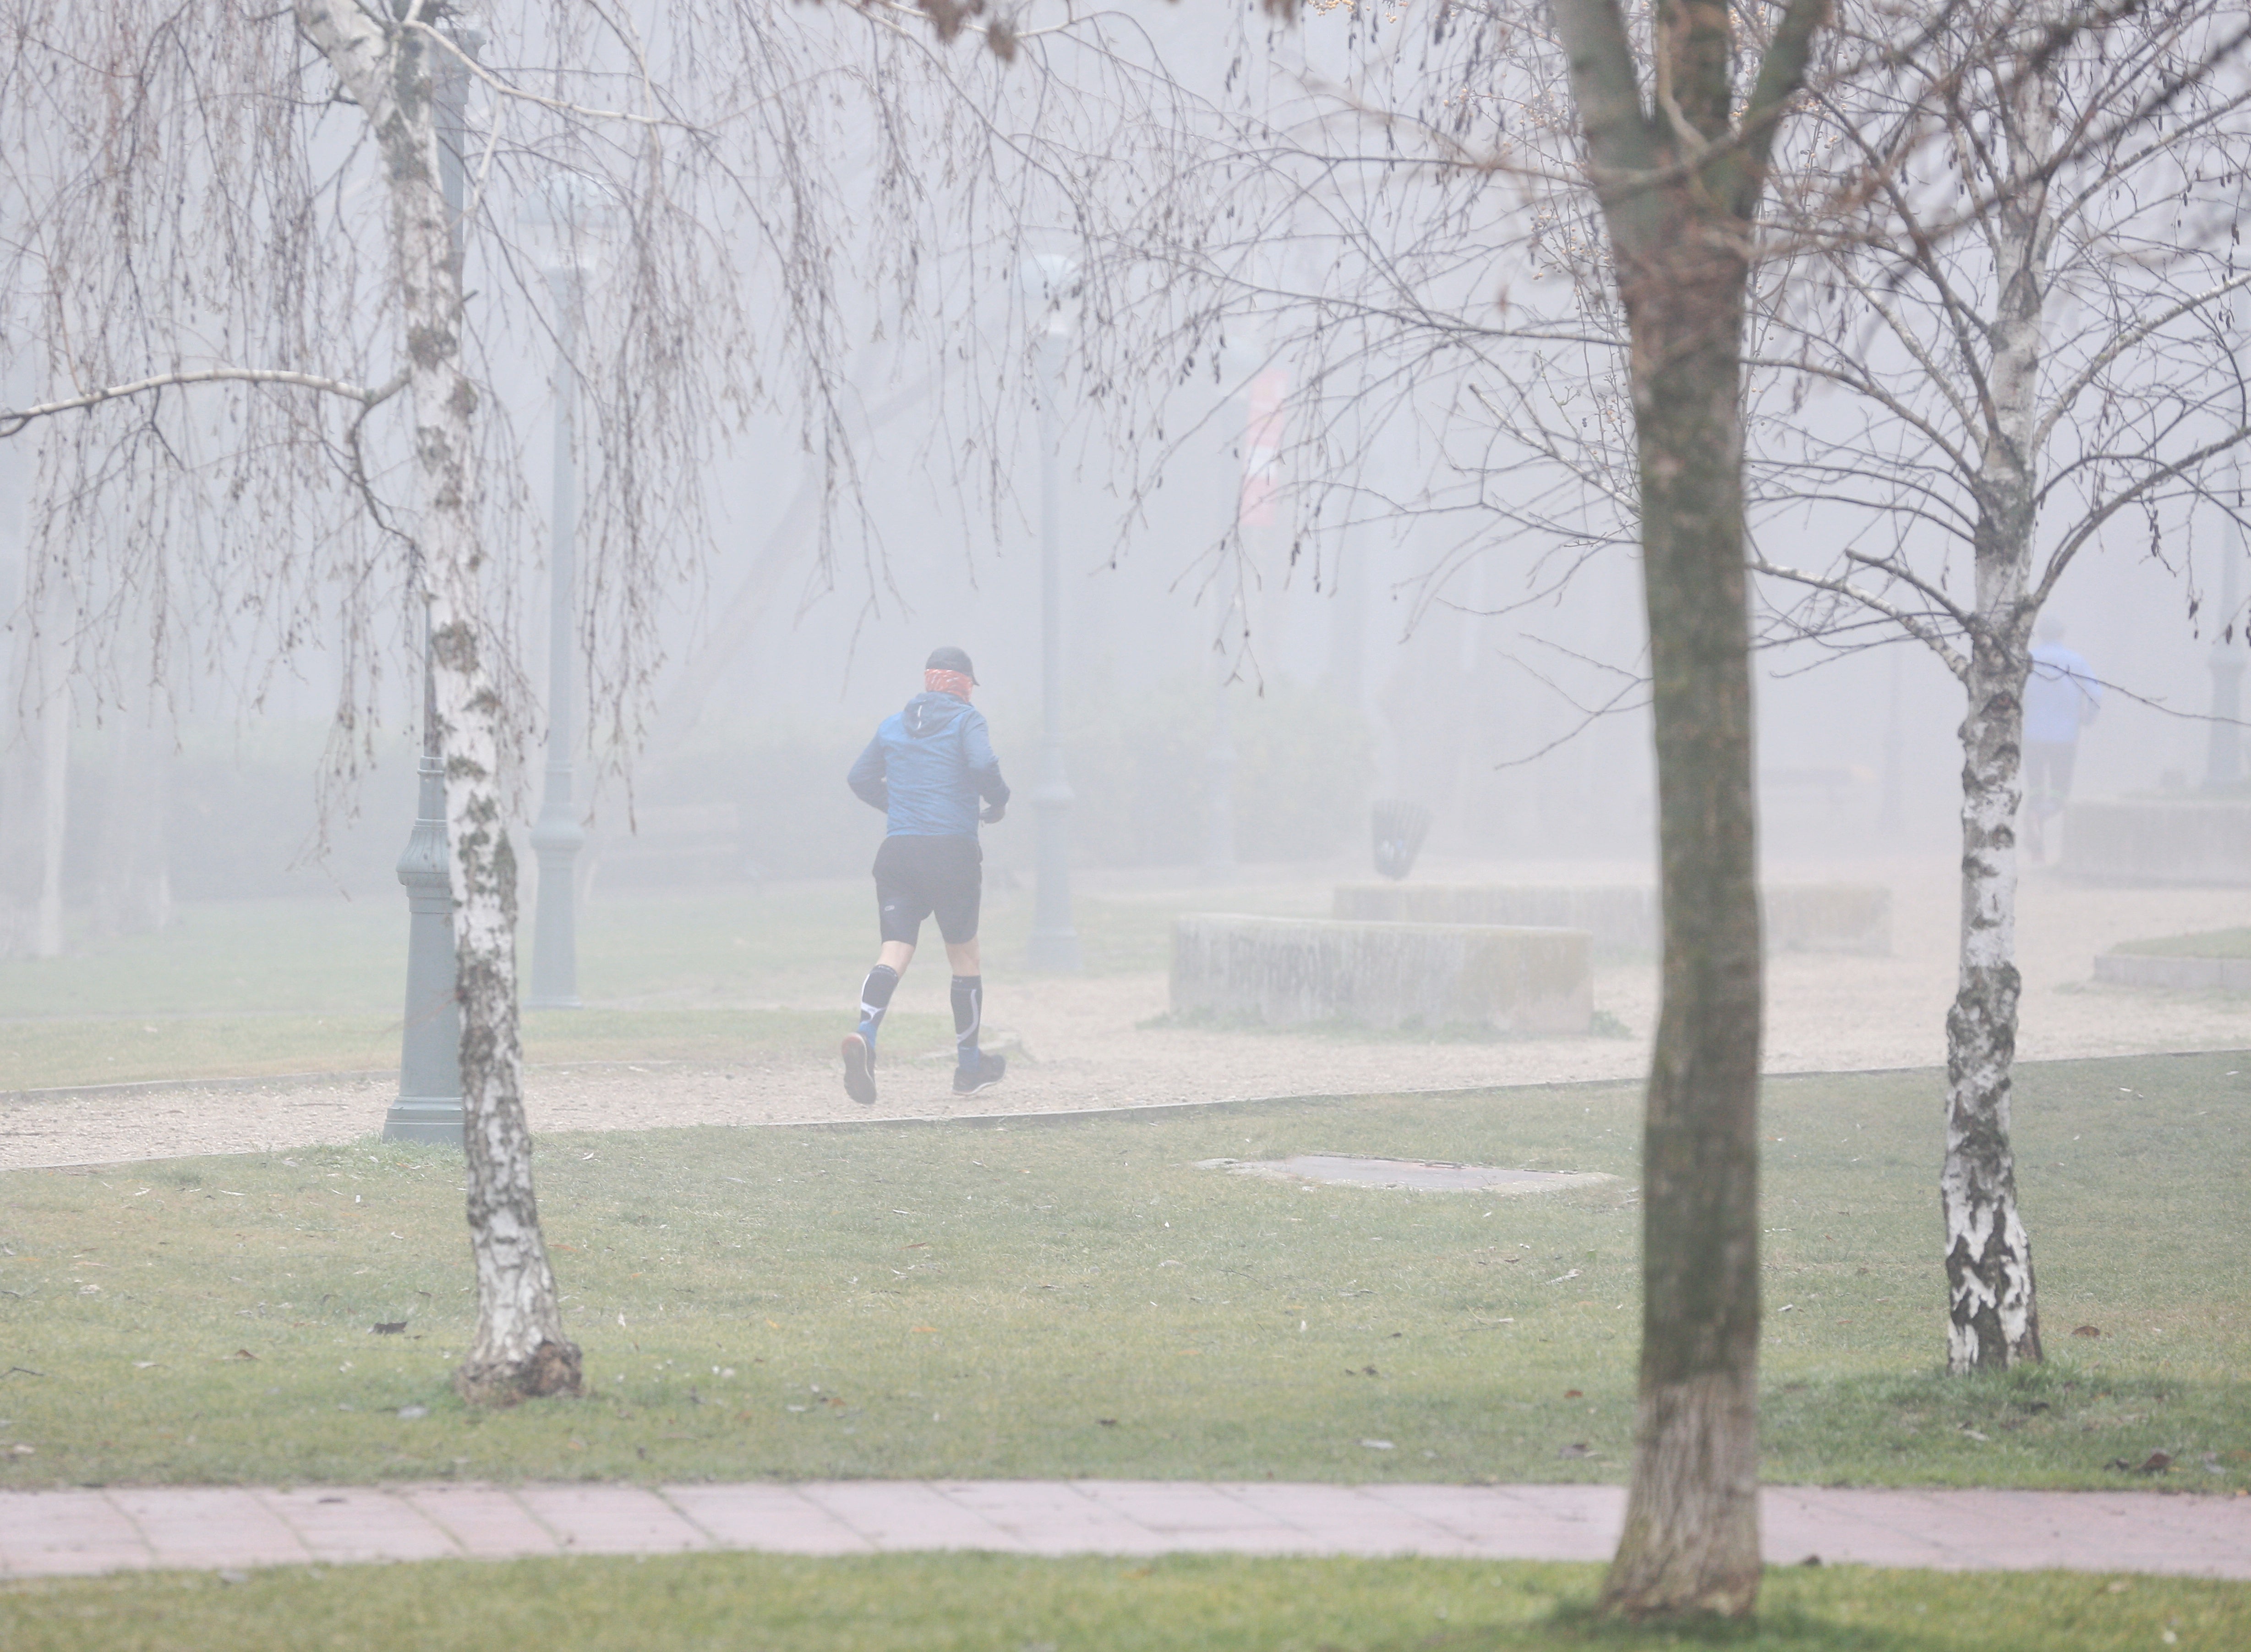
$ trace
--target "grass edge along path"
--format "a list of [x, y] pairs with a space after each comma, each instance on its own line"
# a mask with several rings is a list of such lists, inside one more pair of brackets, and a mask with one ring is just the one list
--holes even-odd
[[1593, 1621], [1599, 1566], [1432, 1559], [1311, 1559], [1198, 1555], [1132, 1559], [923, 1553], [821, 1559], [742, 1554], [523, 1560], [474, 1566], [444, 1561], [336, 1571], [294, 1565], [221, 1577], [177, 1572], [0, 1584], [0, 1642], [15, 1652], [162, 1652], [224, 1646], [234, 1652], [413, 1646], [420, 1652], [487, 1652], [495, 1646], [565, 1645], [578, 1652], [712, 1646], [789, 1647], [791, 1652], [1018, 1652], [1091, 1649], [1107, 1652], [1384, 1652], [1458, 1648], [1487, 1652], [1721, 1644], [1756, 1652], [2138, 1652], [2152, 1648], [2221, 1652], [2251, 1637], [2251, 1586], [2188, 1579], [2108, 1579], [2073, 1573], [1949, 1574], [1827, 1566], [1770, 1570], [1753, 1623], [1703, 1634], [1638, 1631]]

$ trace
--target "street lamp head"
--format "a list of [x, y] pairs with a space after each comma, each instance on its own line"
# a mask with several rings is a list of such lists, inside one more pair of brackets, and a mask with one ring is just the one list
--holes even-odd
[[558, 167], [522, 202], [518, 220], [537, 231], [558, 273], [584, 271], [594, 265], [625, 215], [616, 191], [603, 180], [568, 168]]
[[1082, 285], [1080, 267], [1077, 258], [1063, 253], [1027, 254], [1019, 266], [1019, 283], [1029, 312], [1040, 331], [1053, 338], [1067, 337], [1075, 326]]

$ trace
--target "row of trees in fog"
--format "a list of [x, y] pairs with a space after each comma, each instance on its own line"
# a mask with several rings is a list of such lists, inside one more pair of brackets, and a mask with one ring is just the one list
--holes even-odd
[[[1454, 557], [1503, 543], [1532, 607], [1593, 559], [1638, 550], [1646, 600], [1647, 669], [1611, 705], [1649, 706], [1656, 735], [1666, 944], [1646, 1136], [1643, 1387], [1628, 1531], [1605, 1599], [1627, 1615], [1749, 1609], [1756, 1590], [1757, 1083], [1762, 1009], [1750, 679], [1760, 629], [1849, 649], [1900, 635], [1936, 649], [1964, 685], [1964, 919], [1943, 1177], [1952, 1369], [2039, 1357], [2037, 1296], [2007, 1138], [2022, 703], [2034, 617], [2072, 563], [2144, 524], [2158, 555], [2236, 503], [2215, 480], [2251, 427], [2240, 368], [2247, 24], [2196, 0], [1957, 0], [1939, 4], [1470, 0], [1424, 12], [1318, 4], [1298, 18], [861, 1], [820, 9], [733, 0], [463, 6], [436, 0], [300, 0], [286, 10], [0, 0], [17, 56], [0, 75], [0, 254], [7, 260], [8, 435], [38, 455], [18, 634], [118, 705], [144, 704], [194, 649], [283, 663], [318, 638], [344, 660], [331, 772], [366, 760], [388, 681], [427, 668], [451, 830], [479, 1322], [462, 1386], [497, 1399], [577, 1391], [579, 1372], [537, 1222], [516, 1037], [510, 774], [536, 728], [519, 659], [514, 579], [531, 514], [519, 442], [495, 379], [568, 344], [588, 396], [582, 650], [611, 752], [634, 749], [656, 672], [655, 606], [710, 549], [704, 470], [758, 420], [793, 436], [808, 577], [867, 601], [886, 588], [883, 550], [855, 503], [871, 430], [911, 420], [925, 464], [980, 511], [1008, 496], [1003, 430], [1028, 379], [1017, 261], [1035, 248], [1077, 258], [1076, 385], [1100, 419], [1128, 516], [1178, 453], [1236, 441], [1215, 392], [1285, 368], [1288, 529], [1277, 545], [1216, 541], [1187, 577], [1213, 589], [1333, 575], [1340, 547], [1412, 518], [1448, 528], [1418, 600], [1444, 602]], [[730, 608], [787, 600], [779, 538]], [[586, 320], [566, 335], [544, 267], [579, 272]]]

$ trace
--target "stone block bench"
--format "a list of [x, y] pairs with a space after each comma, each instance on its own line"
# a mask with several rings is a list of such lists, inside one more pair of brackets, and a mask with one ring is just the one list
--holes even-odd
[[1593, 1012], [1588, 934], [1559, 928], [1406, 922], [1350, 921], [1201, 914], [1180, 917], [1174, 923], [1171, 987], [1173, 1011], [1275, 1026], [1342, 1023], [1385, 1029], [1471, 1028], [1512, 1034], [1584, 1034]]
[[2093, 882], [2130, 885], [2178, 885], [2239, 887], [2251, 883], [2251, 802], [2183, 798], [2077, 802], [2066, 807], [2063, 823], [2062, 871]]
[[[1659, 949], [1660, 922], [1655, 890], [1637, 885], [1445, 885], [1403, 883], [1340, 884], [1333, 891], [1333, 914], [1339, 920], [1554, 927], [1587, 931], [1597, 953], [1609, 957], [1655, 954]], [[1879, 885], [1769, 884], [1761, 892], [1769, 950], [1887, 955], [1891, 950], [1889, 891]]]

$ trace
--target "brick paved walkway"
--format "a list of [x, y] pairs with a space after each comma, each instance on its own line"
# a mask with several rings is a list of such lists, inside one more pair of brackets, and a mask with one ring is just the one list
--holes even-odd
[[[820, 1556], [953, 1548], [1042, 1555], [1224, 1551], [1264, 1554], [1403, 1555], [1595, 1561], [1609, 1558], [1623, 1520], [1624, 1490], [1606, 1486], [1334, 1485], [1080, 1481], [774, 1483], [644, 1487], [607, 1483], [498, 1486], [447, 1483], [346, 1488], [151, 1488], [0, 1493], [0, 1578], [149, 1568], [209, 1568], [440, 1558], [744, 1550]], [[1924, 1568], [2132, 1572], [2251, 1579], [2251, 1499], [2191, 1495], [1774, 1488], [1763, 1493], [1768, 1559]]]

